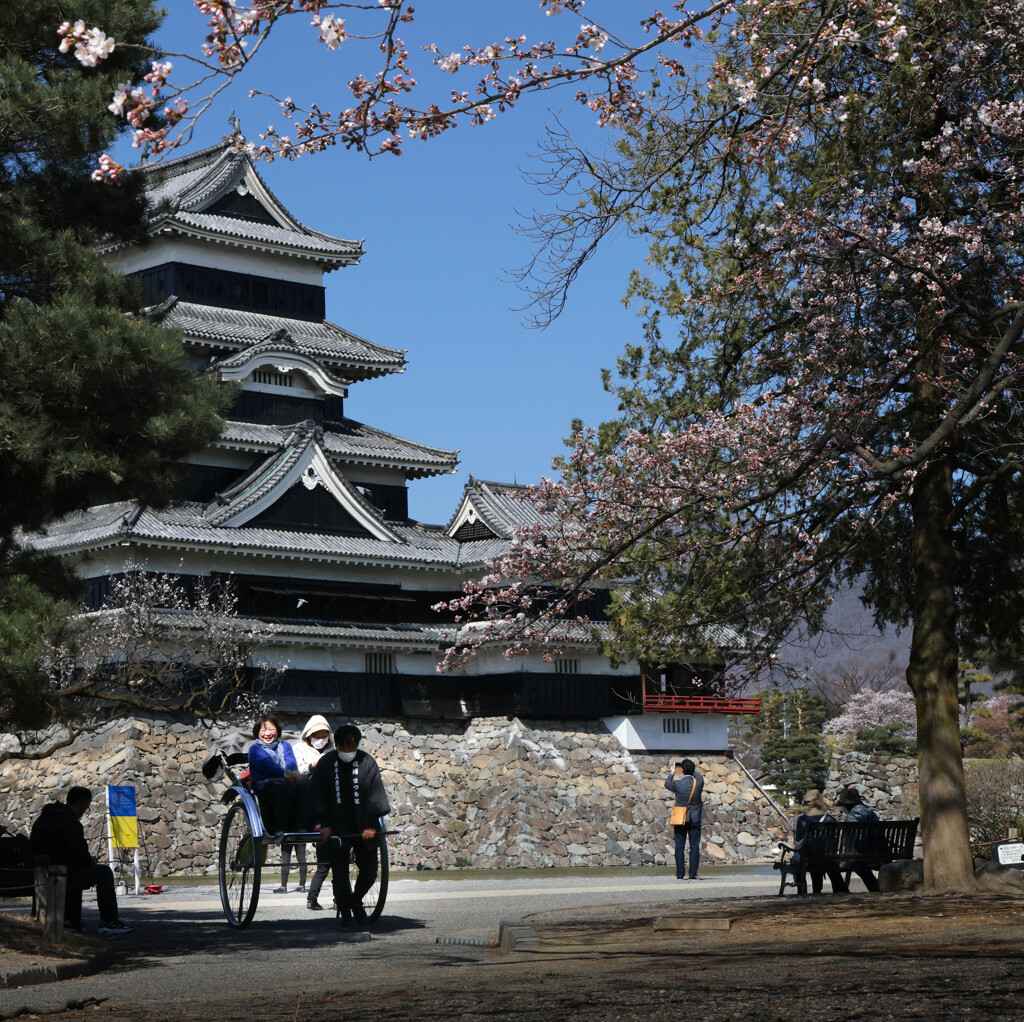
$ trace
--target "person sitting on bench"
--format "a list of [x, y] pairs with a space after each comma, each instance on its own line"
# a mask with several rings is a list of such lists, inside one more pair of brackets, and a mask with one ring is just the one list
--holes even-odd
[[[801, 806], [802, 812], [795, 818], [794, 827], [795, 850], [791, 862], [795, 867], [801, 860], [801, 851], [805, 838], [808, 824], [816, 821], [837, 822], [829, 812], [830, 806], [819, 789], [810, 789], [805, 792]], [[811, 877], [813, 894], [822, 894], [825, 872], [827, 872], [834, 893], [848, 893], [848, 888], [838, 867], [832, 864], [823, 872], [819, 870], [807, 870]]]
[[[837, 805], [845, 810], [844, 822], [876, 822], [880, 819], [877, 814], [863, 803], [862, 799], [857, 789], [853, 787], [847, 787], [839, 795], [837, 799]], [[879, 888], [879, 884], [869, 864], [858, 861], [847, 864], [841, 863], [840, 868], [856, 873], [864, 883], [868, 891], [877, 892]], [[855, 851], [863, 851], [859, 847]]]
[[113, 935], [131, 932], [131, 927], [119, 920], [113, 872], [108, 865], [97, 862], [89, 850], [81, 820], [92, 801], [92, 792], [87, 788], [76, 786], [69, 789], [64, 803], [51, 803], [46, 805], [31, 828], [30, 845], [33, 856], [47, 856], [51, 865], [63, 865], [68, 869], [64, 913], [66, 927], [79, 933], [86, 932], [82, 920], [82, 896], [84, 890], [95, 886], [101, 922], [97, 932], [104, 935]]

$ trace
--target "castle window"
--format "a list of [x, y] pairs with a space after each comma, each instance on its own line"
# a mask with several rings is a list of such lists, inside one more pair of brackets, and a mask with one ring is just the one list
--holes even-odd
[[578, 659], [570, 659], [559, 657], [554, 660], [556, 674], [578, 674], [580, 671], [580, 664]]
[[667, 717], [662, 719], [663, 733], [668, 734], [690, 734], [692, 729], [692, 719], [683, 717]]
[[365, 667], [366, 673], [373, 674], [395, 674], [394, 657], [392, 653], [370, 652], [365, 654]]
[[293, 377], [289, 374], [281, 373], [263, 369], [259, 369], [254, 372], [253, 377], [255, 383], [284, 387], [292, 387], [293, 383]]

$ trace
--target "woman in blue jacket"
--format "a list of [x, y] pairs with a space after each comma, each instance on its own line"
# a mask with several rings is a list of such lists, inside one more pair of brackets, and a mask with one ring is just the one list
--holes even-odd
[[298, 830], [299, 800], [299, 775], [296, 759], [290, 744], [280, 738], [282, 724], [274, 717], [265, 714], [253, 726], [254, 741], [248, 752], [248, 762], [251, 781], [259, 799], [265, 829], [269, 834]]

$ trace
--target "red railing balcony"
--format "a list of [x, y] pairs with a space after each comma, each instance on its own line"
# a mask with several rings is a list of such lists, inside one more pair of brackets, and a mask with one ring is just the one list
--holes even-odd
[[643, 707], [645, 712], [661, 712], [735, 714], [758, 714], [761, 708], [761, 701], [759, 697], [750, 698], [677, 695], [645, 692]]

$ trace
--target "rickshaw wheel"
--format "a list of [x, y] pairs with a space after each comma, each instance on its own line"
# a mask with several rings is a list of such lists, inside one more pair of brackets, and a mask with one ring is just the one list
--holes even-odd
[[223, 826], [219, 854], [219, 883], [222, 906], [228, 923], [237, 929], [245, 928], [251, 923], [257, 907], [260, 889], [262, 852], [260, 839], [254, 836], [244, 804], [237, 802], [229, 808]]

